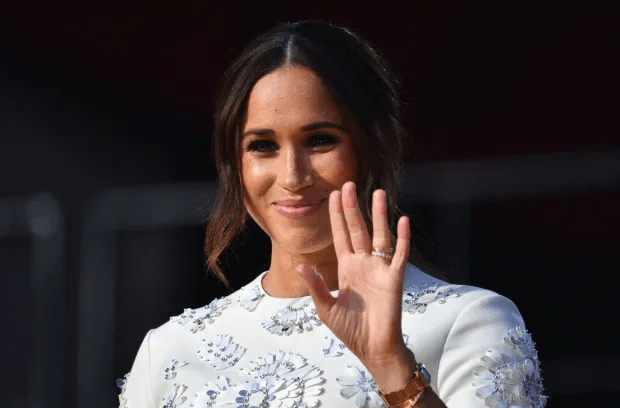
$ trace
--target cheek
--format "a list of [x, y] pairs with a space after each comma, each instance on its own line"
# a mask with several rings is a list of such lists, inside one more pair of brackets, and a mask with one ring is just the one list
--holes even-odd
[[330, 160], [325, 162], [324, 165], [325, 172], [329, 174], [329, 178], [335, 181], [344, 182], [352, 180], [355, 181], [355, 175], [357, 171], [357, 164], [353, 154], [345, 150], [341, 150], [334, 153], [336, 154], [330, 158]]
[[241, 174], [243, 179], [242, 180], [245, 192], [244, 202], [245, 206], [249, 211], [251, 207], [259, 206], [259, 200], [264, 196], [270, 185], [270, 171], [266, 164], [263, 164], [259, 161], [249, 159], [242, 161], [242, 169]]
[[260, 182], [262, 172], [260, 166], [251, 165], [246, 168], [244, 174], [244, 179], [249, 189], [251, 189], [256, 186], [256, 184]]
[[252, 192], [260, 182], [262, 175], [264, 175], [264, 170], [261, 165], [257, 162], [252, 160], [244, 160], [242, 163], [242, 171], [243, 181], [246, 188], [251, 195]]

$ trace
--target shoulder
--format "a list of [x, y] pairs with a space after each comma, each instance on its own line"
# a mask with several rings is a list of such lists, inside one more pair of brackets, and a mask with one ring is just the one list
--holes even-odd
[[426, 333], [426, 340], [430, 343], [437, 345], [436, 356], [441, 355], [442, 360], [454, 350], [459, 354], [463, 354], [467, 349], [478, 352], [479, 348], [503, 342], [504, 338], [510, 330], [520, 327], [524, 330], [525, 324], [517, 306], [508, 298], [490, 290], [468, 285], [455, 285], [432, 277], [411, 266], [407, 272], [403, 289], [403, 298], [402, 302], [404, 331], [416, 331]]
[[508, 331], [517, 327], [524, 327], [523, 319], [514, 303], [508, 298], [492, 291], [473, 286], [451, 284], [428, 275], [411, 265], [408, 265], [405, 273], [402, 302], [403, 322], [403, 332], [417, 338], [432, 355], [434, 360], [442, 359], [451, 349], [458, 349], [461, 353], [473, 344], [483, 345], [493, 339], [502, 339]]
[[[455, 320], [460, 318], [494, 320], [508, 319], [509, 324], [521, 322], [522, 319], [515, 304], [509, 299], [493, 291], [473, 286], [452, 284], [428, 275], [412, 265], [408, 264], [405, 272], [403, 290], [403, 312], [416, 313], [424, 313], [427, 308], [434, 313], [440, 313], [450, 317]], [[435, 304], [442, 307], [434, 307]]]
[[150, 338], [151, 345], [163, 345], [175, 343], [181, 341], [184, 337], [191, 338], [195, 337], [194, 335], [207, 331], [221, 321], [224, 316], [236, 308], [235, 300], [237, 292], [224, 297], [214, 299], [206, 305], [196, 308], [186, 308], [177, 315], [171, 317], [167, 322], [152, 330]]
[[233, 326], [237, 326], [240, 319], [247, 315], [247, 310], [253, 310], [260, 301], [263, 296], [257, 284], [258, 278], [234, 292], [226, 296], [214, 299], [205, 305], [197, 308], [186, 308], [177, 315], [170, 317], [169, 321], [152, 330], [150, 338], [151, 345], [161, 347], [178, 346], [185, 341], [192, 341], [204, 334], [227, 331]]
[[[226, 297], [214, 299], [205, 306], [185, 309], [165, 323], [149, 331], [144, 338], [130, 372], [127, 376], [119, 398], [121, 406], [150, 407], [155, 406], [157, 401], [179, 398], [183, 400], [191, 395], [186, 395], [188, 389], [199, 390], [203, 388], [202, 380], [215, 378], [215, 372], [223, 366], [227, 367], [238, 360], [244, 351], [226, 335], [231, 327], [237, 326], [243, 301], [239, 300], [238, 291]], [[226, 350], [233, 354], [224, 362], [213, 360], [214, 339], [218, 347], [221, 342], [226, 343]]]
[[[472, 286], [450, 284], [427, 275], [416, 268], [408, 265], [403, 294], [403, 332], [411, 332], [412, 346], [418, 348], [420, 357], [429, 367], [434, 376], [434, 386], [447, 406], [472, 407], [488, 405], [513, 403], [515, 407], [530, 406], [539, 408], [545, 405], [540, 376], [539, 361], [531, 335], [526, 331], [525, 323], [515, 304], [508, 298], [492, 291]], [[497, 376], [503, 378], [500, 384], [493, 381]], [[511, 395], [515, 389], [519, 394]]]

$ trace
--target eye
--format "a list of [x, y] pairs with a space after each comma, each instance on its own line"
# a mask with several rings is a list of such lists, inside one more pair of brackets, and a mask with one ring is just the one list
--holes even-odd
[[[253, 151], [261, 153], [271, 153], [276, 151], [278, 147], [274, 141], [266, 139], [259, 139], [251, 142], [247, 144], [246, 151]], [[310, 137], [307, 142], [307, 145], [311, 147], [323, 147], [335, 144], [339, 141], [338, 137], [329, 134], [323, 133], [315, 134]]]
[[328, 134], [315, 134], [310, 138], [310, 142], [315, 146], [326, 146], [331, 145], [337, 143], [339, 139], [336, 137], [332, 135]]
[[255, 151], [261, 153], [265, 153], [275, 151], [271, 149], [275, 143], [269, 140], [255, 140], [247, 144], [246, 151], [250, 152], [251, 151]]

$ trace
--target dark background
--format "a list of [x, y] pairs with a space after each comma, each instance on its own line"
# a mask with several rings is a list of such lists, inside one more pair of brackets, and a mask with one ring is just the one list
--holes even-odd
[[[408, 166], [450, 162], [500, 160], [510, 156], [579, 153], [587, 157], [620, 151], [618, 132], [618, 50], [612, 44], [613, 13], [591, 6], [544, 2], [512, 2], [496, 6], [472, 2], [353, 2], [187, 3], [177, 6], [114, 1], [90, 3], [25, 1], [2, 5], [0, 23], [0, 199], [49, 192], [61, 204], [64, 216], [64, 260], [62, 275], [67, 287], [59, 312], [66, 319], [63, 366], [58, 368], [63, 388], [41, 406], [78, 407], [79, 296], [85, 207], [95, 194], [121, 185], [133, 189], [143, 186], [216, 180], [209, 153], [213, 91], [227, 66], [251, 38], [280, 21], [320, 18], [350, 27], [376, 46], [402, 77], [408, 109], [407, 125], [415, 140]], [[615, 236], [620, 227], [618, 178], [595, 188], [472, 201], [465, 205], [470, 216], [468, 265], [451, 263], [449, 253], [436, 253], [431, 244], [423, 244], [423, 252], [454, 279], [499, 292], [516, 302], [537, 345], [550, 407], [601, 406], [620, 397], [617, 380], [618, 342], [615, 331], [619, 258]], [[202, 227], [198, 225], [116, 232], [114, 238], [118, 256], [115, 260], [114, 329], [105, 333], [114, 350], [114, 378], [99, 386], [112, 396], [116, 392], [114, 380], [128, 372], [144, 334], [187, 307], [198, 307], [227, 292], [221, 284], [205, 276], [202, 265]], [[0, 407], [28, 407], [37, 398], [28, 381], [35, 322], [30, 318], [40, 296], [31, 289], [32, 243], [28, 237], [0, 233], [1, 305], [9, 319], [3, 337], [5, 375]], [[236, 288], [268, 267], [269, 242], [252, 224], [245, 245], [238, 241], [225, 260]], [[445, 210], [431, 204], [411, 203], [403, 209], [420, 217], [415, 233], [434, 241]], [[548, 173], [559, 180], [563, 176], [550, 166]]]

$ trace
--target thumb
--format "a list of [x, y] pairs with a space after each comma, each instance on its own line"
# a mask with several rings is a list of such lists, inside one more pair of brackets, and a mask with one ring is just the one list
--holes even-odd
[[299, 273], [308, 289], [317, 309], [317, 313], [320, 319], [324, 320], [331, 308], [336, 302], [337, 299], [332, 296], [323, 278], [319, 273], [309, 266], [304, 264], [302, 264], [297, 267], [297, 272]]

